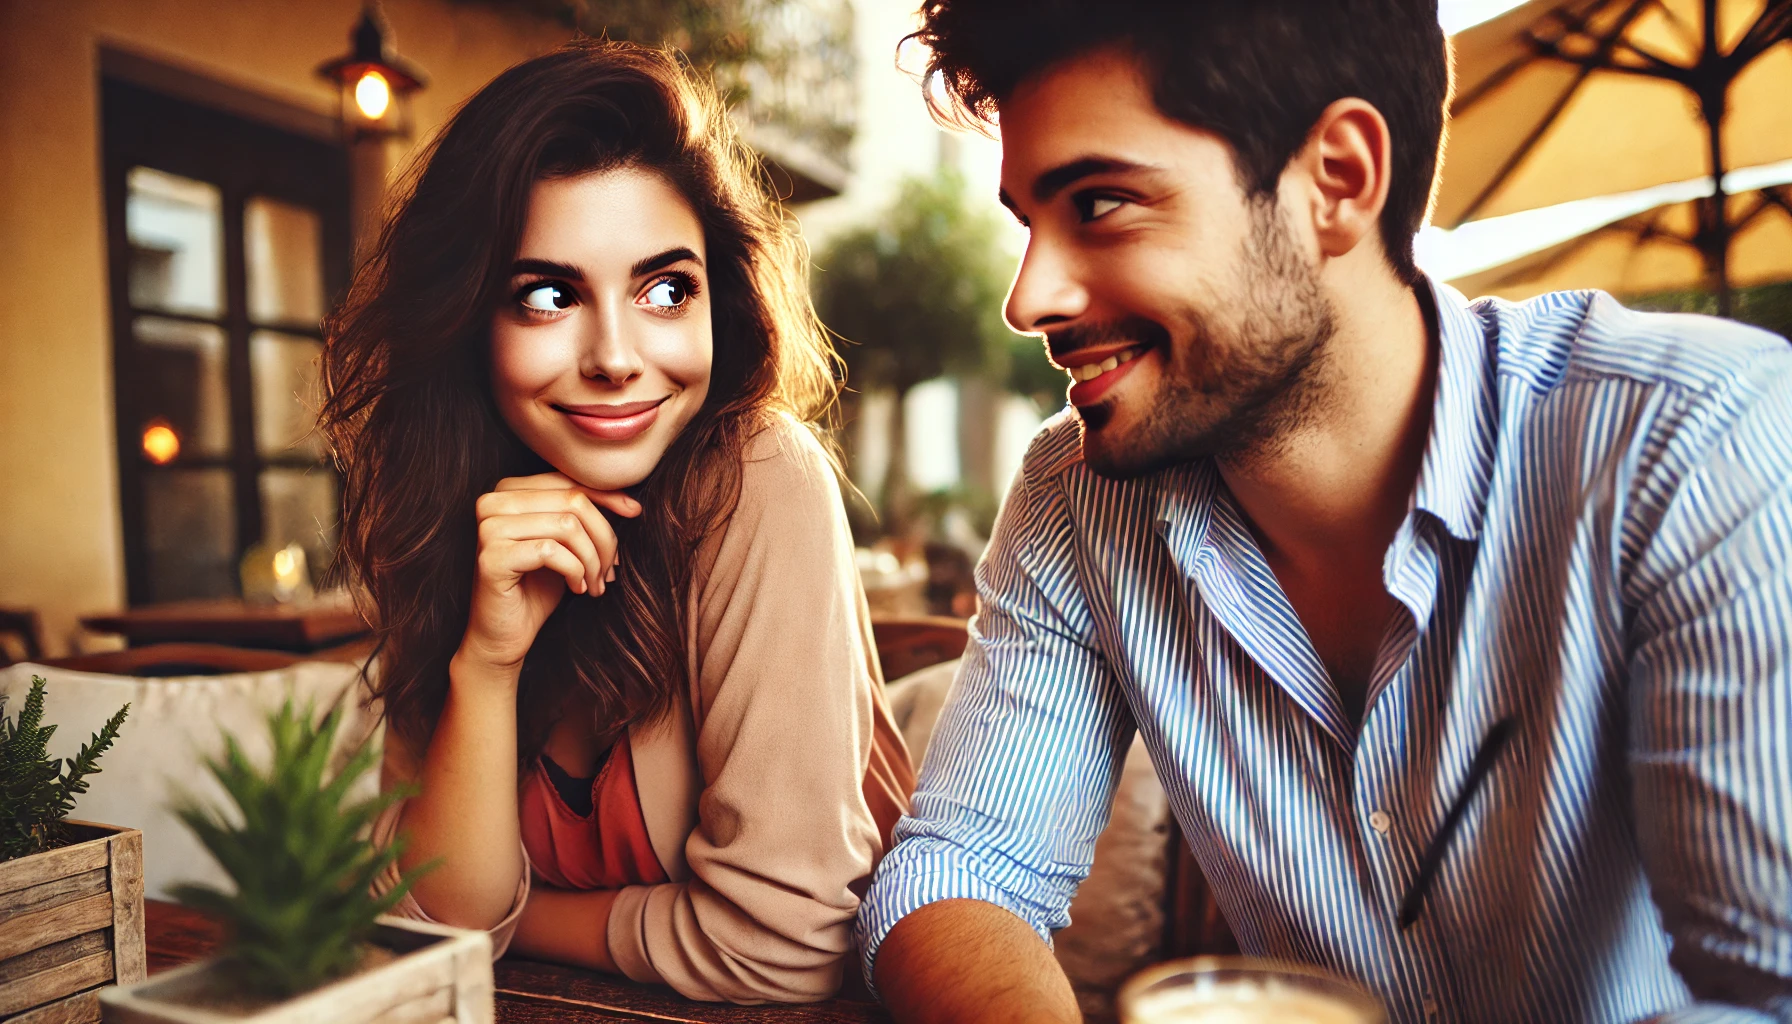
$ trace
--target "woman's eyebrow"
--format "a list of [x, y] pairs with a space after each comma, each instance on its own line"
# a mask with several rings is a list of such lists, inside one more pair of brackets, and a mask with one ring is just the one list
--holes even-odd
[[570, 265], [554, 261], [538, 259], [518, 259], [512, 264], [511, 276], [532, 275], [551, 276], [580, 282], [584, 281], [584, 275], [577, 268]]
[[696, 263], [700, 268], [703, 264], [701, 259], [692, 249], [685, 247], [675, 247], [639, 260], [632, 265], [630, 272], [631, 277], [640, 277], [676, 263], [689, 261]]

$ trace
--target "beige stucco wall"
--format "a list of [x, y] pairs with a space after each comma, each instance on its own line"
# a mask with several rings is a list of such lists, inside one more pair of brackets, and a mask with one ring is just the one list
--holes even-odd
[[[121, 607], [125, 591], [113, 423], [113, 389], [97, 100], [101, 45], [124, 49], [321, 113], [334, 114], [335, 94], [313, 75], [317, 64], [348, 49], [347, 32], [360, 16], [359, 0], [0, 0], [0, 605], [37, 608], [53, 655], [69, 651], [79, 614]], [[447, 0], [387, 0], [385, 7], [401, 52], [427, 70], [434, 81], [414, 102], [418, 138], [426, 136], [460, 102], [507, 65], [555, 46], [568, 32], [550, 23]]]

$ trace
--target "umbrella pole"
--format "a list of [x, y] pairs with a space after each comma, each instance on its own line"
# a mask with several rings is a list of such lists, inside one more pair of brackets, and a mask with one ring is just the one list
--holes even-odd
[[1730, 234], [1724, 178], [1726, 171], [1723, 153], [1721, 130], [1727, 106], [1727, 93], [1730, 77], [1718, 49], [1718, 0], [1704, 0], [1704, 29], [1703, 52], [1696, 71], [1701, 115], [1707, 130], [1712, 177], [1712, 191], [1707, 201], [1706, 223], [1701, 226], [1701, 247], [1713, 279], [1718, 315], [1731, 317], [1733, 301], [1727, 265]]

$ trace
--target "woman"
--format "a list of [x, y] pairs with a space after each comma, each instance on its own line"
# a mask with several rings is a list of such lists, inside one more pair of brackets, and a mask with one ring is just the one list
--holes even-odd
[[469, 101], [433, 144], [343, 310], [328, 326], [324, 423], [344, 469], [343, 551], [377, 606], [388, 735], [384, 781], [416, 792], [381, 821], [380, 840], [405, 831], [404, 870], [440, 858], [399, 907], [408, 916], [493, 931], [494, 946], [668, 984], [691, 998], [751, 1002], [825, 999], [840, 986], [858, 899], [914, 784], [907, 753], [887, 711], [833, 464], [807, 425], [834, 397], [833, 355], [803, 293], [799, 255], [716, 98], [671, 54], [586, 41], [511, 68]]

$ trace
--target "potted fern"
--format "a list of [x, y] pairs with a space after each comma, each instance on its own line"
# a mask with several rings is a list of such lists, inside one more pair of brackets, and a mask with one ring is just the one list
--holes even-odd
[[99, 771], [98, 760], [116, 739], [130, 706], [126, 704], [69, 760], [48, 757], [46, 748], [57, 726], [43, 724], [46, 680], [36, 675], [16, 719], [4, 714], [5, 697], [0, 695], [0, 1020], [99, 1021], [98, 989], [103, 985], [141, 980], [145, 975], [141, 834], [139, 830], [68, 819], [78, 796], [88, 790], [87, 778]]
[[400, 793], [352, 801], [354, 784], [374, 768], [378, 756], [371, 744], [362, 746], [338, 772], [329, 770], [341, 715], [333, 711], [319, 726], [310, 710], [295, 710], [290, 701], [268, 719], [273, 751], [265, 769], [252, 764], [234, 738], [227, 736], [222, 756], [206, 763], [233, 806], [213, 809], [189, 800], [176, 811], [234, 882], [234, 892], [196, 885], [178, 888], [177, 899], [222, 921], [227, 935], [220, 957], [171, 971], [145, 982], [107, 990], [100, 996], [106, 1022], [217, 1024], [224, 1022], [361, 1024], [378, 1020], [489, 1024], [495, 1011], [489, 935], [383, 916], [401, 899], [422, 869], [405, 874], [390, 892], [375, 896], [372, 885], [400, 855], [397, 844], [379, 849], [366, 836], [374, 820]]

